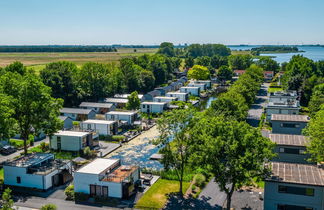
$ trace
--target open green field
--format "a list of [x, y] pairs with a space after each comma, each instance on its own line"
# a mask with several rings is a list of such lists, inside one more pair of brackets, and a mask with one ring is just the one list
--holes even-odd
[[[177, 181], [171, 180], [159, 179], [140, 199], [136, 204], [136, 208], [143, 209], [162, 209], [167, 201], [167, 195], [171, 193], [178, 192], [179, 188], [179, 182]], [[191, 184], [188, 182], [183, 182], [183, 192], [185, 193]]]
[[121, 48], [116, 52], [74, 52], [52, 53], [45, 52], [43, 53], [0, 53], [0, 67], [5, 66], [15, 61], [21, 61], [24, 65], [33, 67], [37, 71], [43, 68], [47, 63], [59, 61], [70, 61], [76, 63], [77, 65], [81, 65], [87, 62], [98, 62], [103, 63], [118, 62], [119, 59], [123, 57], [133, 56], [137, 56], [145, 54], [152, 54], [156, 52], [158, 48], [137, 48], [135, 53], [133, 48]]

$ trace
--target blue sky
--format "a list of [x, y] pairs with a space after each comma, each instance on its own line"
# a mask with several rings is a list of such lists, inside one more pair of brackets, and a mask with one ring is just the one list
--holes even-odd
[[23, 44], [27, 45], [32, 44], [158, 44], [164, 41], [170, 41], [175, 44], [184, 43], [208, 43], [243, 44], [324, 44], [324, 0], [0, 0], [0, 45]]

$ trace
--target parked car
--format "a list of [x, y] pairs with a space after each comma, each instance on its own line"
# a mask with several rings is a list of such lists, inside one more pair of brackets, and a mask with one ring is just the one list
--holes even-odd
[[13, 153], [16, 152], [16, 149], [12, 146], [7, 145], [0, 148], [0, 153], [4, 155], [8, 155]]

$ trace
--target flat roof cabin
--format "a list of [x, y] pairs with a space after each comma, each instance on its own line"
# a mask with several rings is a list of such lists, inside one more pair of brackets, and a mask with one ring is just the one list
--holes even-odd
[[302, 130], [306, 127], [310, 119], [307, 115], [296, 115], [276, 114], [272, 114], [271, 117], [272, 133], [287, 134], [301, 135], [302, 134]]

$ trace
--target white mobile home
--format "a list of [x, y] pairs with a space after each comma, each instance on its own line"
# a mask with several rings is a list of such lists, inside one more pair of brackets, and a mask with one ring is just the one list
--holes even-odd
[[104, 99], [104, 102], [107, 103], [112, 104], [117, 108], [124, 108], [128, 102], [128, 99], [126, 98], [108, 98]]
[[200, 91], [205, 91], [207, 88], [207, 84], [205, 83], [200, 83], [192, 82], [188, 84], [188, 87], [199, 87], [200, 89]]
[[[132, 94], [116, 94], [115, 93], [114, 98], [119, 98], [128, 99], [128, 97]], [[138, 98], [142, 101], [144, 101], [144, 95], [142, 94], [138, 94]]]
[[169, 103], [173, 101], [177, 101], [178, 99], [177, 97], [173, 97], [163, 96], [158, 96], [160, 97], [155, 97], [154, 100], [154, 102], [164, 102]]
[[200, 94], [200, 88], [198, 87], [193, 87], [185, 86], [187, 87], [182, 87], [180, 88], [180, 92], [184, 93], [188, 93], [189, 95], [198, 96], [199, 98]]
[[109, 135], [113, 135], [117, 134], [118, 130], [118, 125], [117, 121], [98, 120], [85, 120], [87, 121], [83, 121], [80, 126], [82, 130], [93, 130], [99, 134], [100, 135], [108, 136]]
[[136, 120], [137, 120], [138, 116], [137, 117], [137, 112], [129, 111], [112, 111], [107, 113], [106, 114], [106, 120], [113, 121], [119, 121], [123, 122], [124, 121], [128, 123], [126, 124], [133, 125]]
[[98, 135], [94, 133], [90, 132], [69, 131], [65, 131], [61, 130], [56, 133], [52, 136], [50, 138], [50, 148], [55, 150], [70, 151], [80, 151], [84, 149], [85, 147], [89, 147], [91, 148], [97, 145], [98, 144], [97, 139]]
[[141, 103], [141, 112], [146, 113], [163, 113], [167, 108], [167, 103], [165, 102], [145, 102]]
[[108, 103], [99, 103], [87, 102], [83, 102], [78, 106], [81, 108], [87, 109], [91, 109], [95, 111], [98, 114], [104, 114], [110, 111], [112, 111], [116, 109], [116, 106], [114, 104]]
[[86, 165], [81, 168], [74, 173], [74, 191], [77, 192], [88, 194], [91, 196], [109, 197], [120, 198], [127, 198], [131, 196], [134, 191], [135, 183], [139, 181], [140, 177], [140, 171], [138, 167], [134, 166], [122, 166], [119, 159], [110, 159], [98, 158]]
[[275, 102], [269, 101], [268, 105], [265, 107], [266, 115], [266, 119], [268, 122], [271, 118], [271, 115], [274, 114], [281, 114], [294, 115], [298, 115], [299, 113], [300, 106], [298, 101], [280, 101]]
[[193, 81], [198, 84], [201, 83], [206, 84], [206, 88], [209, 89], [213, 86], [212, 85], [211, 80], [195, 80], [197, 81]]
[[72, 166], [70, 161], [66, 160], [55, 160], [53, 154], [49, 153], [37, 153], [33, 154], [30, 154], [26, 156], [23, 156], [10, 162], [6, 162], [3, 166], [4, 172], [4, 185], [11, 187], [18, 187], [36, 189], [45, 191], [55, 186], [58, 186], [64, 184], [72, 179]]
[[168, 97], [174, 97], [178, 98], [179, 101], [184, 101], [184, 102], [188, 101], [189, 97], [189, 94], [188, 93], [176, 92], [170, 92], [165, 95]]

